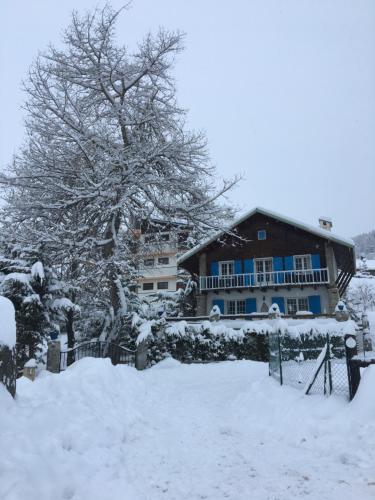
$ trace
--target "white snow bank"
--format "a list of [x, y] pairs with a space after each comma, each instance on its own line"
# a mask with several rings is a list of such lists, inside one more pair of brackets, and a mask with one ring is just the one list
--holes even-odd
[[357, 397], [350, 405], [343, 397], [302, 396], [300, 391], [279, 385], [268, 375], [268, 364], [245, 361], [232, 361], [202, 365], [183, 365], [168, 359], [151, 369], [140, 372], [125, 366], [112, 366], [108, 360], [84, 359], [57, 376], [45, 372], [33, 383], [24, 378], [18, 380], [18, 395], [14, 401], [0, 386], [0, 450], [7, 450], [0, 454], [0, 498], [6, 500], [101, 500], [109, 498], [113, 500], [224, 500], [273, 499], [370, 500], [374, 497], [375, 423], [373, 409], [366, 396], [375, 382], [373, 369], [367, 370]]
[[6, 345], [12, 350], [16, 343], [16, 331], [15, 312], [14, 307], [11, 301], [5, 297], [0, 296], [0, 345]]
[[358, 421], [364, 423], [375, 422], [375, 399], [374, 395], [375, 381], [375, 365], [371, 365], [363, 371], [361, 381], [356, 395], [350, 406], [353, 417], [358, 419]]

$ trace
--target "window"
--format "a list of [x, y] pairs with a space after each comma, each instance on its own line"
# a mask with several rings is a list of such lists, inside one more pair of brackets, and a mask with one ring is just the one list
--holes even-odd
[[258, 284], [263, 284], [267, 285], [269, 283], [273, 283], [273, 258], [262, 258], [260, 259], [255, 259], [256, 280]]
[[293, 315], [297, 313], [299, 311], [307, 311], [309, 310], [308, 303], [308, 299], [306, 298], [287, 298], [287, 312], [289, 315]]
[[160, 240], [163, 241], [168, 241], [170, 240], [170, 236], [169, 233], [161, 233], [160, 236]]
[[163, 290], [168, 289], [168, 282], [158, 282], [157, 284], [157, 288], [160, 290]]
[[245, 300], [229, 300], [231, 301], [227, 301], [227, 314], [231, 315], [240, 314], [245, 314]]
[[158, 260], [158, 264], [162, 265], [166, 265], [169, 264], [169, 257], [159, 257]]
[[149, 259], [144, 259], [144, 266], [147, 267], [153, 267], [155, 263], [154, 258], [147, 258]]
[[221, 261], [220, 263], [219, 261], [220, 271], [220, 275], [223, 276], [233, 275], [234, 273], [234, 261]]
[[148, 283], [143, 283], [143, 290], [147, 291], [155, 289], [154, 288], [154, 283], [150, 282]]
[[294, 256], [294, 266], [296, 270], [311, 270], [311, 255], [307, 254], [309, 255], [300, 255]]
[[153, 234], [147, 234], [149, 235], [145, 235], [144, 239], [145, 243], [149, 243], [155, 241], [155, 235]]
[[267, 235], [266, 230], [259, 230], [257, 233], [258, 240], [266, 240]]

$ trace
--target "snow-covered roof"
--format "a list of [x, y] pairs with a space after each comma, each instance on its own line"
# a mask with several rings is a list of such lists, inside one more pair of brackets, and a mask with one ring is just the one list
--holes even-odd
[[223, 235], [231, 230], [252, 216], [256, 213], [259, 213], [269, 217], [280, 221], [321, 237], [339, 244], [354, 248], [355, 245], [353, 239], [342, 237], [330, 231], [304, 223], [295, 219], [261, 207], [254, 207], [251, 211], [247, 212], [236, 220], [230, 225], [212, 236], [182, 255], [182, 256], [178, 258], [177, 263], [180, 264], [204, 248], [211, 243], [215, 241]]

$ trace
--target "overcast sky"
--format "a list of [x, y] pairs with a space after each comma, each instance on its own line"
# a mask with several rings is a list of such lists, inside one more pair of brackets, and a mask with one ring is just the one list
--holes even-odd
[[[321, 214], [332, 216], [335, 230], [345, 236], [352, 236], [375, 228], [375, 0], [192, 0], [134, 0], [132, 8], [121, 16], [118, 28], [118, 41], [132, 47], [148, 30], [156, 30], [159, 26], [186, 32], [186, 51], [179, 56], [176, 71], [179, 104], [189, 109], [189, 126], [206, 131], [212, 160], [222, 178], [242, 173], [244, 180], [228, 197], [243, 211], [259, 205], [314, 224]], [[97, 2], [89, 0], [1, 0], [0, 65], [0, 166], [7, 164], [23, 138], [21, 81], [35, 56], [50, 43], [59, 44], [61, 31], [68, 24], [71, 10], [92, 8]], [[113, 0], [112, 5], [119, 8], [125, 1]]]

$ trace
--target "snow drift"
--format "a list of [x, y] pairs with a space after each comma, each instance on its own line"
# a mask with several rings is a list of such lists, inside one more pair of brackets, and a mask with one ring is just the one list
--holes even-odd
[[375, 491], [375, 408], [372, 395], [375, 381], [375, 366], [366, 370], [357, 396], [351, 404], [339, 397], [302, 396], [299, 391], [279, 385], [269, 377], [267, 364], [244, 361], [226, 362], [203, 365], [182, 365], [171, 358], [142, 373], [126, 366], [112, 366], [108, 360], [86, 358], [76, 363], [59, 375], [44, 373], [33, 383], [23, 378], [19, 380], [17, 397], [15, 401], [0, 387], [0, 449], [7, 453], [0, 453], [0, 499], [5, 500], [86, 500], [173, 500], [223, 499], [242, 500], [253, 498], [257, 500], [303, 498], [334, 500], [371, 499]]

